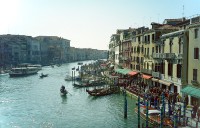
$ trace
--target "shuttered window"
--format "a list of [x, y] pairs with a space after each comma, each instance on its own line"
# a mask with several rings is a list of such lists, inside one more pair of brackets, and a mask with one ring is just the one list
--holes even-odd
[[197, 69], [193, 69], [193, 80], [197, 81]]
[[199, 48], [194, 48], [194, 59], [199, 59]]

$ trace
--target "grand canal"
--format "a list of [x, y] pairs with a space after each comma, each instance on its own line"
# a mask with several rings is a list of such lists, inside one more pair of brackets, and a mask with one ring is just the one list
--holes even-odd
[[[94, 98], [95, 97], [90, 96], [85, 92], [85, 88], [77, 89], [72, 86], [72, 82], [68, 82], [64, 80], [65, 75], [67, 74], [71, 75], [71, 68], [75, 66], [77, 67], [77, 63], [72, 63], [64, 64], [59, 67], [56, 66], [53, 68], [49, 66], [43, 68], [38, 74], [26, 77], [10, 78], [9, 75], [4, 75], [0, 76], [0, 128], [129, 128], [133, 128], [137, 127], [137, 116], [134, 112], [135, 103], [135, 99], [128, 98], [128, 118], [126, 119], [123, 118], [124, 107], [124, 98], [122, 94], [115, 94], [107, 96]], [[65, 85], [70, 94], [68, 94], [66, 98], [62, 98], [59, 93], [59, 89], [62, 84]], [[39, 76], [41, 72], [50, 74], [47, 78], [40, 79]], [[91, 61], [85, 61], [82, 63], [91, 63]]]

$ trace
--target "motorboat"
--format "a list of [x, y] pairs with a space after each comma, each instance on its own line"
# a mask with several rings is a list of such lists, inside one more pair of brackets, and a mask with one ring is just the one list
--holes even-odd
[[65, 80], [66, 81], [72, 81], [72, 77], [68, 75], [66, 75]]

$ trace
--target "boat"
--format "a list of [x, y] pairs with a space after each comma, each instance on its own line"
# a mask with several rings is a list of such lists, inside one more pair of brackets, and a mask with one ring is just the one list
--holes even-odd
[[99, 81], [89, 80], [88, 82], [84, 82], [76, 83], [72, 84], [76, 87], [87, 87], [100, 86], [105, 85], [105, 82], [103, 81]]
[[60, 89], [60, 95], [62, 96], [66, 96], [67, 92], [68, 93], [66, 89], [65, 90], [65, 86], [62, 85]]
[[72, 77], [68, 75], [66, 75], [65, 80], [66, 81], [72, 81]]
[[95, 89], [91, 91], [86, 89], [86, 93], [87, 91], [89, 95], [90, 94], [92, 96], [103, 96], [113, 94], [118, 92], [116, 88], [102, 88], [100, 89]]
[[17, 66], [19, 67], [35, 67], [39, 69], [37, 70], [42, 70], [42, 65], [38, 64], [24, 63], [22, 63]]
[[78, 65], [83, 65], [83, 62], [78, 62]]
[[[160, 126], [161, 122], [161, 118], [160, 117], [161, 111], [151, 107], [148, 107], [148, 118], [150, 125], [154, 126], [152, 127]], [[163, 120], [163, 126], [172, 128], [173, 126], [173, 121], [169, 118], [165, 117]], [[140, 109], [140, 117], [145, 120], [146, 120], [146, 106], [141, 104]], [[137, 108], [136, 106], [135, 111], [138, 115], [138, 107]]]
[[43, 72], [40, 76], [40, 78], [47, 77], [48, 77], [48, 74], [43, 74]]
[[38, 68], [36, 67], [20, 67], [16, 68], [12, 68], [10, 72], [9, 73], [10, 77], [14, 77], [25, 76], [36, 74], [37, 74], [38, 70]]

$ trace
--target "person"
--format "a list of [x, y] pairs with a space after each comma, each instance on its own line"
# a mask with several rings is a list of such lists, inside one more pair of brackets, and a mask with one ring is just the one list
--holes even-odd
[[200, 105], [198, 108], [197, 114], [198, 118], [198, 122], [200, 122]]
[[196, 103], [193, 108], [193, 113], [192, 118], [195, 118], [196, 116], [196, 115], [198, 108]]
[[63, 92], [65, 91], [65, 86], [62, 85], [60, 91]]

